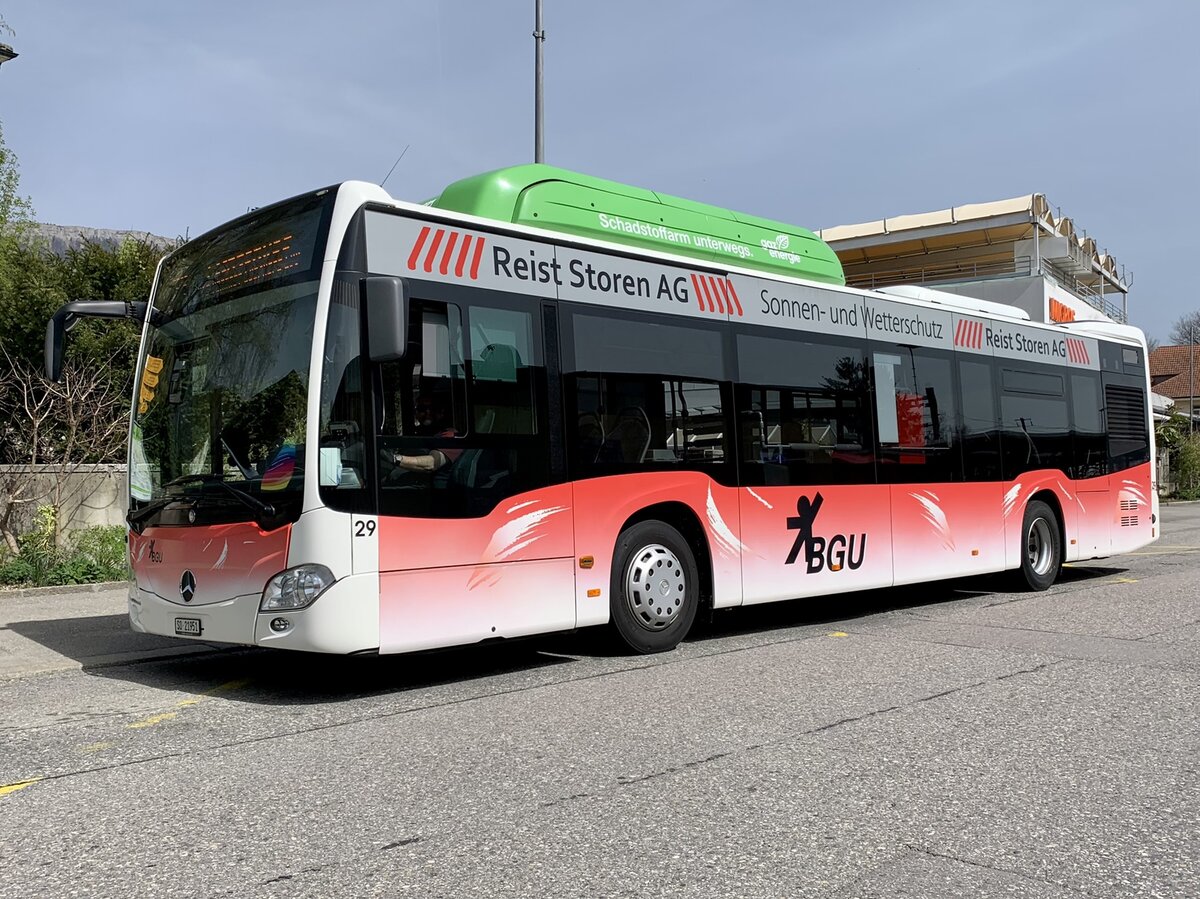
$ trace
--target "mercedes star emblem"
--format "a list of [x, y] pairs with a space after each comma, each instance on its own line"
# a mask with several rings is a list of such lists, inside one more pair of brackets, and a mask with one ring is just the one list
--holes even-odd
[[189, 602], [194, 598], [196, 587], [196, 582], [195, 577], [190, 570], [185, 570], [182, 575], [180, 583], [180, 593], [184, 602]]

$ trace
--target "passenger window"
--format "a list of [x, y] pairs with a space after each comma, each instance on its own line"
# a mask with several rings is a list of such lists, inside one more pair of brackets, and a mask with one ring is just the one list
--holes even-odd
[[1068, 406], [1061, 373], [1005, 369], [1001, 372], [1001, 417], [1003, 429], [1004, 477], [1010, 480], [1027, 470], [1055, 469], [1067, 472], [1071, 465], [1071, 438]]
[[1100, 396], [1100, 377], [1098, 373], [1072, 373], [1070, 378], [1073, 425], [1073, 469], [1070, 473], [1072, 478], [1081, 479], [1100, 477], [1108, 474], [1108, 446], [1103, 423], [1102, 406]]
[[536, 434], [536, 424], [531, 366], [539, 362], [534, 357], [533, 328], [532, 317], [529, 313], [476, 306], [469, 311], [472, 357], [471, 374], [474, 418], [473, 424], [475, 432], [498, 434]]
[[991, 363], [964, 358], [959, 360], [959, 377], [961, 388], [961, 447], [966, 481], [999, 481], [1002, 477], [1000, 428], [996, 407], [995, 380]]
[[890, 483], [956, 481], [962, 478], [959, 451], [954, 435], [957, 415], [951, 358], [941, 353], [902, 345], [888, 345], [885, 350], [873, 352], [872, 362], [875, 384], [879, 482]]
[[839, 339], [815, 340], [809, 335], [784, 338], [753, 335], [738, 335], [739, 362], [743, 380], [752, 385], [738, 388], [739, 429], [744, 482], [752, 484], [777, 485], [853, 484], [874, 482], [875, 476], [871, 429], [868, 417], [869, 395], [862, 346]]
[[571, 459], [579, 476], [589, 476], [609, 467], [635, 465], [706, 466], [726, 461], [725, 432], [721, 387], [714, 383], [622, 375], [602, 376], [572, 375], [576, 423]]

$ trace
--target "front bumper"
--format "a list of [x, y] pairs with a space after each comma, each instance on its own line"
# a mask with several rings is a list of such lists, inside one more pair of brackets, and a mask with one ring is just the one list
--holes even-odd
[[[343, 654], [375, 650], [379, 648], [379, 576], [375, 574], [349, 576], [335, 583], [307, 608], [298, 610], [258, 612], [262, 594], [245, 595], [199, 606], [168, 601], [154, 593], [131, 586], [128, 603], [131, 627], [136, 631], [193, 641], [265, 646], [303, 651]], [[199, 619], [201, 632], [197, 635], [179, 635], [175, 628], [175, 618]], [[291, 626], [284, 632], [273, 631], [269, 623], [276, 618], [285, 618]]]

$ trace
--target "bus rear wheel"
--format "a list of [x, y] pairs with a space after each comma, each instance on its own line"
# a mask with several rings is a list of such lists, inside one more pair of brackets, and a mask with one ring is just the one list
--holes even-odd
[[694, 555], [680, 533], [669, 525], [659, 521], [644, 521], [633, 525], [619, 534], [614, 553], [610, 588], [610, 618], [613, 627], [625, 645], [637, 652], [646, 654], [667, 651], [675, 648], [690, 630], [698, 609], [700, 581]]
[[1058, 577], [1062, 563], [1062, 540], [1057, 516], [1049, 505], [1040, 501], [1029, 502], [1025, 510], [1022, 528], [1020, 584], [1030, 591], [1043, 591], [1050, 587]]

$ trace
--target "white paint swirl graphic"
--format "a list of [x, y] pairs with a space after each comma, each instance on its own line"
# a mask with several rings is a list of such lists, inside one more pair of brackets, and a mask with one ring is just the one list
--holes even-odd
[[709, 486], [707, 495], [706, 508], [706, 514], [712, 533], [713, 538], [719, 548], [725, 555], [737, 559], [740, 553], [749, 550], [735, 535], [721, 516]]
[[951, 552], [955, 551], [956, 545], [950, 529], [947, 517], [940, 504], [940, 499], [931, 489], [917, 493], [908, 494], [921, 506], [921, 516], [941, 539], [944, 547]]
[[[468, 589], [472, 590], [481, 585], [497, 583], [501, 574], [495, 569], [483, 567], [491, 563], [504, 561], [526, 549], [546, 536], [545, 521], [567, 510], [564, 505], [539, 509], [535, 508], [515, 518], [510, 519], [496, 529], [480, 561], [481, 567], [476, 569], [468, 583]], [[536, 506], [536, 500], [511, 507], [509, 513], [532, 506]]]

